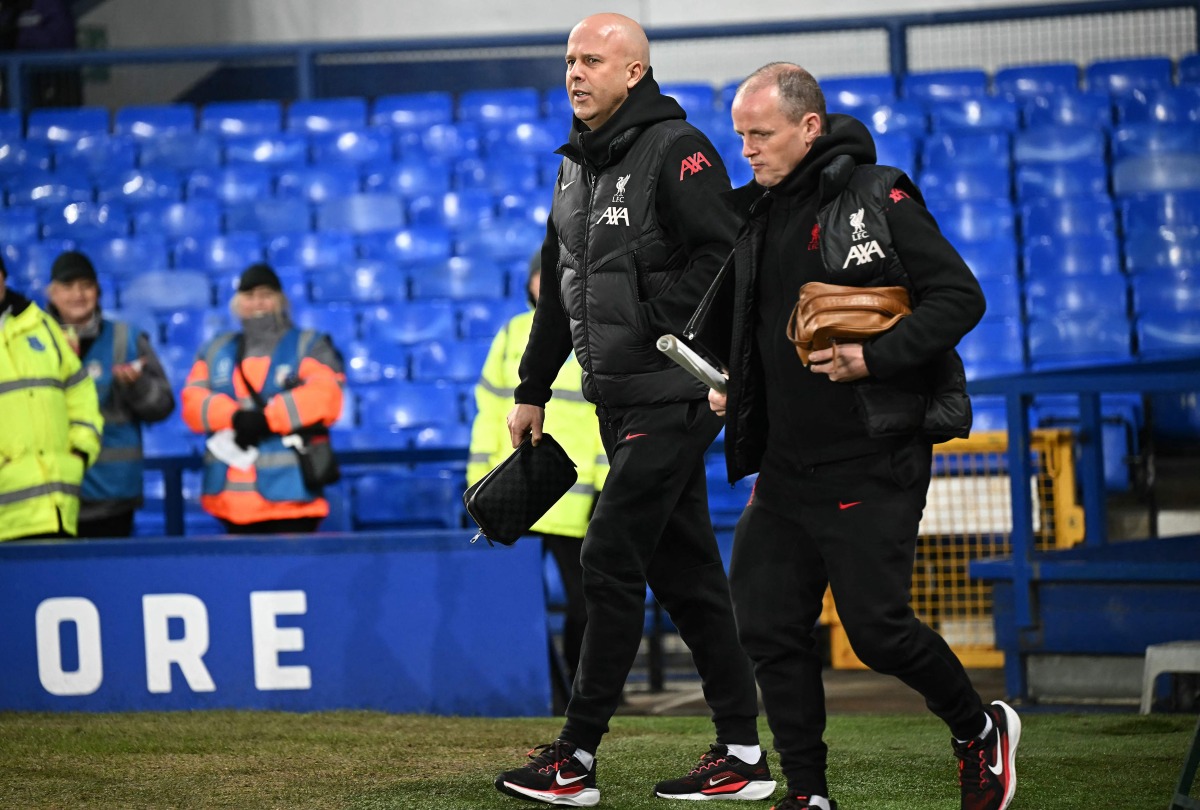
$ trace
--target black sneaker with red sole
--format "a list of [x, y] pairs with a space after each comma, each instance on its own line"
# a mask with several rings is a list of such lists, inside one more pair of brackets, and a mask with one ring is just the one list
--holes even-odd
[[600, 794], [596, 786], [594, 761], [591, 769], [586, 769], [575, 756], [576, 746], [561, 739], [533, 749], [527, 753], [531, 761], [522, 767], [502, 773], [496, 779], [494, 784], [499, 791], [517, 798], [561, 806], [588, 807], [594, 806], [599, 802]]
[[697, 766], [680, 778], [659, 782], [654, 789], [656, 797], [671, 799], [698, 800], [720, 799], [725, 800], [759, 800], [769, 798], [776, 788], [776, 782], [771, 779], [765, 752], [761, 754], [758, 763], [746, 763], [729, 753], [725, 745], [713, 744], [701, 758]]
[[961, 743], [952, 740], [955, 755], [959, 761], [959, 776], [962, 810], [1004, 810], [1009, 807], [1016, 790], [1015, 754], [1021, 737], [1021, 721], [1016, 712], [1002, 701], [994, 701], [987, 710], [993, 721], [993, 730], [984, 738]]

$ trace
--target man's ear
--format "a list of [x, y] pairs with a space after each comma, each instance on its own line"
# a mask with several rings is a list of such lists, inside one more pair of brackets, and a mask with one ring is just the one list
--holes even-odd
[[821, 135], [821, 120], [819, 115], [814, 112], [806, 113], [803, 120], [804, 135], [806, 144], [810, 146], [816, 138]]
[[627, 75], [627, 88], [631, 88], [641, 80], [645, 73], [645, 65], [640, 61], [633, 61], [626, 67]]

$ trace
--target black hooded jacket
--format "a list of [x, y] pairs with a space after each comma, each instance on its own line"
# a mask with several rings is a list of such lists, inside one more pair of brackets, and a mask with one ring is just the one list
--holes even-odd
[[[759, 470], [774, 473], [759, 482], [760, 497], [771, 478], [785, 480], [801, 468], [884, 450], [919, 434], [944, 360], [956, 344], [982, 317], [985, 299], [973, 274], [940, 232], [910, 180], [898, 169], [874, 166], [875, 152], [870, 134], [860, 122], [847, 116], [829, 115], [829, 132], [819, 137], [795, 171], [770, 190], [753, 182], [726, 195], [726, 201], [746, 219], [730, 259], [733, 283], [714, 285], [710, 314], [697, 339], [728, 364], [730, 374], [726, 429], [727, 468], [731, 482]], [[835, 382], [804, 367], [786, 334], [786, 325], [801, 286], [810, 280], [864, 287], [900, 283], [909, 288], [914, 313], [863, 347], [869, 378], [851, 383]], [[867, 225], [878, 235], [886, 256], [860, 266], [848, 252], [853, 243], [845, 200], [864, 201]], [[964, 380], [952, 380], [965, 404]]]
[[715, 148], [705, 135], [684, 120], [686, 114], [673, 98], [663, 95], [649, 70], [610, 119], [593, 132], [575, 118], [568, 143], [557, 151], [563, 155], [542, 253], [541, 295], [537, 306], [528, 345], [522, 359], [515, 402], [543, 406], [551, 394], [550, 386], [572, 348], [583, 369], [583, 392], [591, 402], [615, 408], [704, 399], [707, 389], [655, 348], [658, 337], [682, 329], [732, 247], [738, 219], [718, 198], [730, 189], [727, 173]]

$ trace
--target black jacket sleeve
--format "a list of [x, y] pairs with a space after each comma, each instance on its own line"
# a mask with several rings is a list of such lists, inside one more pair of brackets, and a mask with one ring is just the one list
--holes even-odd
[[682, 245], [688, 258], [686, 270], [675, 284], [663, 294], [641, 304], [647, 322], [655, 334], [679, 333], [691, 317], [697, 305], [714, 280], [721, 266], [731, 251], [738, 229], [737, 217], [719, 197], [731, 188], [727, 172], [714, 146], [700, 132], [681, 137], [672, 144], [661, 168], [656, 191], [656, 212], [661, 225], [675, 241]]
[[985, 300], [981, 289], [971, 270], [940, 231], [933, 217], [923, 205], [905, 194], [896, 194], [885, 212], [892, 236], [893, 246], [913, 286], [913, 314], [901, 320], [894, 329], [864, 346], [864, 357], [870, 374], [880, 379], [886, 379], [923, 366], [950, 349], [979, 322], [985, 312]]
[[569, 322], [563, 309], [557, 281], [558, 237], [552, 222], [548, 218], [546, 236], [541, 249], [541, 272], [540, 293], [533, 319], [530, 336], [519, 366], [520, 382], [516, 388], [514, 398], [516, 403], [543, 406], [551, 397], [551, 386], [572, 348]]

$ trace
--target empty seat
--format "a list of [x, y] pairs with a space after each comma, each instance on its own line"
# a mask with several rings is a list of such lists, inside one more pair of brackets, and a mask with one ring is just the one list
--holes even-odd
[[356, 340], [341, 346], [347, 380], [353, 386], [385, 385], [409, 379], [409, 348], [405, 345], [382, 342], [369, 342]]
[[8, 205], [30, 205], [42, 208], [60, 208], [70, 203], [91, 201], [95, 195], [92, 183], [86, 176], [77, 173], [35, 170], [10, 177], [4, 180]]
[[203, 309], [212, 305], [212, 291], [207, 277], [203, 272], [184, 270], [152, 270], [134, 276], [127, 281], [122, 292], [122, 304], [128, 307], [139, 307], [160, 312], [167, 312], [182, 309]]
[[410, 287], [413, 298], [499, 298], [505, 295], [505, 273], [495, 262], [482, 257], [469, 257], [455, 256], [439, 264], [415, 266], [410, 273]]
[[1178, 68], [1179, 84], [1195, 84], [1200, 83], [1200, 53], [1191, 53], [1179, 60]]
[[925, 168], [920, 174], [920, 186], [927, 199], [932, 200], [936, 198], [958, 200], [987, 199], [1009, 199], [1011, 195], [1011, 180], [1008, 168], [1002, 165], [965, 165], [950, 164]]
[[433, 340], [451, 340], [458, 334], [454, 308], [449, 300], [424, 300], [386, 306], [372, 306], [363, 309], [361, 324], [363, 340], [382, 341], [401, 344], [410, 344]]
[[1177, 87], [1167, 87], [1135, 92], [1116, 100], [1115, 105], [1118, 123], [1194, 123], [1200, 121], [1200, 85], [1181, 85]]
[[325, 231], [321, 232], [289, 233], [269, 238], [267, 245], [267, 258], [272, 265], [286, 265], [307, 268], [329, 268], [338, 270], [355, 259], [356, 247], [353, 235], [348, 232]]
[[1016, 242], [1009, 236], [1000, 238], [976, 241], [959, 241], [951, 240], [960, 255], [977, 278], [981, 280], [988, 279], [1016, 278], [1019, 274], [1018, 256]]
[[992, 240], [1016, 240], [1016, 219], [1012, 203], [1004, 198], [994, 197], [974, 200], [945, 200], [931, 199], [928, 206], [945, 235], [956, 245], [966, 242], [978, 242]]
[[1015, 134], [1013, 141], [1013, 158], [1018, 164], [1053, 162], [1057, 163], [1085, 161], [1104, 163], [1107, 153], [1107, 139], [1103, 131], [1095, 127], [1083, 125], [1047, 125], [1030, 128]]
[[876, 134], [907, 133], [917, 136], [923, 136], [927, 129], [928, 118], [924, 107], [913, 101], [898, 100], [875, 106], [868, 106], [848, 110], [849, 114], [859, 118]]
[[660, 85], [661, 92], [675, 99], [687, 112], [689, 120], [694, 116], [709, 117], [715, 111], [716, 95], [714, 87], [708, 82], [665, 82]]
[[1026, 126], [1031, 128], [1049, 125], [1080, 125], [1110, 129], [1113, 124], [1113, 111], [1111, 101], [1107, 95], [1076, 92], [1063, 93], [1034, 97], [1025, 104], [1024, 113]]
[[168, 134], [146, 140], [141, 144], [139, 162], [142, 167], [161, 167], [183, 171], [201, 168], [217, 167], [221, 162], [221, 148], [220, 139], [213, 133], [187, 131], [178, 133]]
[[1185, 356], [1194, 357], [1200, 354], [1200, 313], [1192, 312], [1170, 312], [1150, 311], [1139, 316], [1136, 323], [1136, 331], [1140, 356], [1149, 359]]
[[166, 237], [161, 233], [148, 233], [139, 235], [89, 239], [80, 243], [79, 249], [90, 258], [97, 271], [107, 273], [119, 278], [126, 278], [148, 270], [169, 268], [170, 258]]
[[480, 154], [482, 137], [479, 123], [471, 121], [436, 124], [420, 130], [403, 131], [397, 135], [397, 144], [401, 158], [425, 156], [450, 161], [469, 155]]
[[485, 189], [476, 188], [449, 192], [442, 194], [424, 194], [411, 199], [408, 206], [409, 217], [413, 224], [444, 226], [455, 230], [468, 227], [482, 227], [496, 219], [496, 208], [493, 195]]
[[1020, 125], [1020, 109], [1015, 101], [1003, 97], [979, 96], [965, 98], [941, 100], [929, 104], [930, 123], [933, 131], [982, 128], [992, 130], [1015, 131]]
[[540, 117], [540, 100], [539, 91], [530, 87], [483, 89], [465, 91], [459, 97], [457, 107], [457, 119], [464, 121], [473, 121], [483, 123], [496, 123], [506, 121], [534, 120]]
[[1059, 237], [1041, 236], [1025, 243], [1023, 250], [1025, 276], [1027, 283], [1032, 279], [1054, 276], [1085, 276], [1120, 275], [1119, 255], [1115, 234], [1080, 237]]
[[1128, 232], [1125, 236], [1124, 246], [1126, 271], [1131, 274], [1140, 274], [1148, 271], [1168, 269], [1182, 270], [1200, 267], [1200, 231], [1185, 227], [1171, 228], [1164, 226], [1154, 230], [1138, 230]]
[[230, 231], [257, 231], [265, 235], [273, 235], [292, 232], [301, 232], [311, 229], [313, 217], [311, 208], [305, 200], [284, 198], [257, 200], [231, 204], [225, 207], [225, 228]]
[[179, 171], [167, 168], [150, 167], [97, 175], [95, 182], [97, 199], [101, 201], [120, 200], [133, 204], [157, 200], [168, 201], [182, 200], [183, 178]]
[[1170, 228], [1200, 228], [1200, 189], [1191, 190], [1135, 193], [1122, 197], [1119, 204], [1123, 226], [1127, 234], [1143, 231], [1153, 231], [1163, 226]]
[[1113, 162], [1113, 193], [1120, 196], [1139, 193], [1200, 190], [1200, 153], [1163, 153], [1131, 156]]
[[196, 110], [191, 104], [174, 103], [172, 104], [138, 105], [129, 106], [118, 109], [113, 116], [113, 132], [117, 134], [129, 135], [140, 141], [146, 141], [172, 135], [195, 132], [196, 128]]
[[358, 169], [352, 165], [331, 164], [311, 166], [290, 166], [282, 168], [276, 173], [275, 195], [282, 198], [299, 198], [315, 203], [323, 202], [335, 198], [349, 196], [362, 190]]
[[107, 108], [91, 106], [72, 108], [35, 108], [28, 113], [26, 139], [46, 141], [58, 144], [67, 144], [75, 142], [82, 138], [109, 132], [109, 112]]
[[24, 116], [20, 110], [10, 109], [0, 110], [0, 140], [16, 140], [24, 137]]
[[450, 123], [453, 119], [454, 101], [451, 93], [436, 91], [420, 93], [388, 95], [377, 97], [371, 106], [370, 123], [376, 126], [386, 125], [398, 129], [407, 129], [420, 130], [436, 124]]
[[1124, 318], [1128, 311], [1128, 293], [1124, 275], [1055, 275], [1043, 273], [1031, 273], [1027, 279], [1025, 293], [1026, 315], [1029, 319], [1052, 319], [1062, 314], [1077, 313], [1084, 315], [1108, 313], [1115, 318]]
[[363, 303], [381, 303], [407, 299], [407, 284], [404, 272], [395, 264], [377, 260], [359, 259], [348, 265], [332, 268], [314, 270], [309, 276], [312, 300], [316, 303], [339, 301], [349, 301]]
[[1131, 325], [1126, 317], [1114, 317], [1111, 313], [1075, 313], [1046, 319], [1030, 319], [1027, 326], [1029, 364], [1034, 370], [1062, 367], [1096, 365], [1127, 362], [1132, 358]]
[[1195, 264], [1188, 266], [1157, 268], [1140, 273], [1131, 277], [1132, 309], [1136, 315], [1151, 313], [1183, 313], [1200, 314], [1200, 265]]
[[896, 85], [894, 77], [890, 73], [852, 76], [840, 76], [822, 79], [821, 86], [830, 112], [844, 112], [864, 106], [877, 106], [890, 103], [896, 100]]
[[434, 341], [418, 344], [410, 349], [411, 376], [414, 381], [431, 381], [474, 382], [478, 380], [491, 343], [491, 339], [477, 339], [456, 341]]
[[359, 97], [341, 97], [343, 98], [302, 99], [291, 102], [287, 108], [285, 116], [285, 127], [287, 131], [306, 133], [335, 133], [365, 127], [367, 120], [367, 101]]
[[298, 328], [315, 330], [329, 335], [335, 346], [346, 347], [359, 338], [358, 311], [354, 306], [348, 303], [308, 304], [302, 301], [292, 300], [292, 321]]
[[306, 134], [291, 132], [281, 132], [235, 136], [225, 138], [225, 160], [229, 165], [244, 164], [260, 164], [272, 166], [282, 166], [303, 165], [309, 163], [309, 141]]
[[986, 130], [959, 130], [932, 134], [925, 137], [922, 144], [921, 164], [925, 170], [938, 169], [943, 167], [977, 165], [1008, 167], [1011, 163], [1010, 134], [1004, 131]]
[[1001, 317], [1020, 318], [1022, 314], [1020, 284], [1015, 273], [983, 278], [979, 282], [985, 296], [987, 317], [992, 318]]
[[1156, 122], [1120, 124], [1114, 129], [1112, 137], [1112, 149], [1114, 161], [1131, 156], [1165, 153], [1200, 153], [1200, 123], [1192, 122], [1162, 123]]
[[356, 166], [381, 161], [391, 161], [394, 157], [394, 145], [392, 135], [388, 132], [358, 128], [310, 135], [313, 164], [343, 163]]
[[282, 107], [278, 101], [262, 100], [264, 101], [242, 101], [218, 102], [205, 105], [201, 110], [199, 125], [201, 130], [215, 133], [227, 137], [272, 134], [280, 131], [282, 119]]
[[92, 202], [74, 202], [62, 207], [43, 208], [41, 212], [42, 236], [47, 237], [63, 238], [78, 240], [123, 236], [130, 232], [130, 215], [124, 204], [117, 202], [96, 203]]
[[458, 243], [457, 253], [464, 256], [477, 256], [501, 263], [512, 260], [528, 258], [541, 244], [545, 236], [545, 226], [527, 219], [498, 219], [488, 227], [465, 232]]
[[440, 382], [409, 382], [369, 388], [360, 393], [360, 420], [363, 426], [387, 429], [420, 427], [429, 424], [444, 424], [460, 421], [461, 408], [456, 387]]
[[[989, 311], [988, 315], [960, 340], [957, 349], [963, 361], [968, 380], [1020, 373], [1025, 370], [1025, 354], [1021, 319], [1017, 317], [993, 317]], [[987, 430], [977, 418], [974, 430]]]
[[354, 520], [360, 527], [377, 527], [443, 529], [461, 528], [464, 520], [461, 496], [465, 483], [461, 474], [445, 470], [419, 470], [375, 473], [360, 475], [354, 483], [352, 499]]
[[400, 197], [393, 194], [381, 193], [362, 193], [345, 197], [332, 199], [316, 204], [316, 225], [319, 230], [347, 231], [357, 234], [399, 231], [405, 224], [404, 208]]
[[41, 227], [37, 209], [31, 205], [7, 207], [4, 211], [4, 215], [0, 217], [0, 244], [33, 242], [39, 240]]
[[256, 231], [243, 231], [197, 237], [186, 237], [174, 247], [174, 265], [178, 267], [211, 271], [240, 271], [252, 264], [263, 261], [265, 255], [261, 237]]
[[392, 233], [366, 234], [359, 238], [359, 245], [362, 253], [366, 258], [390, 260], [405, 265], [411, 265], [442, 261], [450, 258], [453, 252], [453, 240], [449, 229], [439, 225], [413, 225]]
[[1015, 173], [1016, 198], [1022, 202], [1045, 197], [1096, 197], [1109, 195], [1108, 167], [1105, 163], [1088, 159], [1083, 161], [1061, 162], [1047, 162], [1018, 164]]
[[1127, 59], [1099, 60], [1090, 64], [1084, 69], [1085, 87], [1092, 92], [1105, 93], [1115, 97], [1127, 95], [1137, 90], [1144, 90], [1173, 85], [1173, 62], [1168, 57], [1145, 57]]
[[1066, 92], [1074, 92], [1079, 90], [1079, 68], [1073, 63], [1050, 63], [1046, 64], [1011, 66], [999, 70], [992, 76], [996, 94], [1009, 99], [1022, 100], [1040, 96], [1051, 96]]
[[0, 176], [10, 176], [30, 172], [47, 172], [51, 170], [53, 153], [50, 144], [44, 142], [15, 140], [0, 143]]
[[471, 299], [457, 303], [460, 335], [465, 339], [489, 339], [495, 336], [503, 325], [514, 315], [527, 310], [527, 304], [523, 301], [517, 301], [510, 297], [493, 299]]
[[511, 190], [529, 190], [537, 187], [540, 183], [537, 158], [531, 154], [512, 154], [493, 158], [469, 157], [461, 159], [454, 166], [455, 187], [461, 190], [478, 189], [485, 189], [495, 196]]
[[93, 178], [101, 175], [135, 168], [138, 162], [140, 150], [138, 144], [130, 135], [116, 135], [98, 134], [93, 136], [82, 138], [70, 144], [58, 145], [54, 147], [54, 162], [56, 171], [67, 171], [83, 173]]
[[362, 167], [362, 180], [365, 192], [387, 192], [409, 197], [425, 194], [444, 194], [450, 190], [452, 185], [452, 171], [449, 165], [439, 160], [407, 158], [397, 162], [380, 162]]
[[164, 339], [166, 344], [197, 350], [218, 335], [232, 328], [232, 317], [224, 308], [203, 308], [179, 309], [164, 315], [161, 320]]
[[556, 121], [565, 124], [571, 121], [574, 113], [571, 105], [570, 98], [563, 87], [553, 87], [543, 90], [541, 108], [543, 117], [551, 121]]
[[910, 73], [901, 77], [902, 97], [925, 102], [984, 96], [988, 94], [988, 76], [983, 70], [945, 70]]
[[238, 203], [270, 198], [272, 191], [273, 176], [270, 169], [263, 165], [248, 164], [195, 170], [188, 174], [185, 184], [188, 200], [213, 199], [226, 204]]
[[139, 234], [162, 234], [171, 239], [216, 233], [220, 231], [221, 219], [221, 209], [217, 202], [211, 199], [195, 199], [184, 202], [161, 201], [137, 206], [134, 212], [134, 233]]
[[1043, 198], [1024, 203], [1021, 207], [1022, 235], [1028, 241], [1041, 236], [1060, 237], [1105, 237], [1116, 232], [1116, 213], [1111, 199], [1106, 195], [1058, 198]]
[[485, 128], [483, 132], [483, 150], [490, 155], [521, 154], [523, 153], [541, 155], [547, 152], [553, 153], [565, 140], [565, 128], [561, 121], [540, 120], [507, 122]]
[[[547, 220], [553, 199], [555, 186], [551, 185], [545, 185], [530, 189], [508, 191], [498, 197], [497, 204], [501, 220], [512, 220], [523, 219], [543, 227]], [[880, 146], [881, 137], [877, 142], [878, 163], [905, 168], [897, 163], [884, 159], [888, 157], [900, 159], [902, 156]]]

